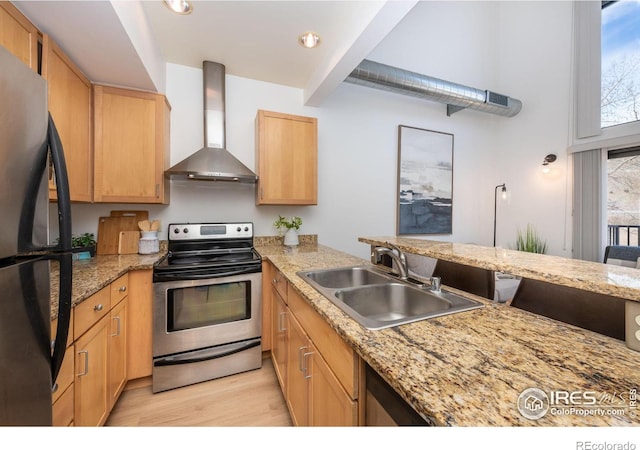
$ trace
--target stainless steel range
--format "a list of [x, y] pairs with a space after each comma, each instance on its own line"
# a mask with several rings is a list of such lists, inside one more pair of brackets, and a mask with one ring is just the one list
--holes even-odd
[[254, 369], [261, 368], [261, 258], [253, 248], [253, 223], [189, 223], [168, 225], [168, 255], [153, 268], [154, 295], [153, 316], [153, 393]]

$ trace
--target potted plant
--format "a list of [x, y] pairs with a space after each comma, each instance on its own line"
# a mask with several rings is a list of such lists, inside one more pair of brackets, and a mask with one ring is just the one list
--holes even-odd
[[284, 245], [289, 246], [295, 246], [299, 244], [298, 231], [302, 223], [302, 219], [300, 217], [294, 216], [289, 219], [279, 215], [278, 219], [274, 223], [274, 225], [279, 231], [281, 235], [284, 231]]
[[547, 249], [547, 245], [546, 240], [543, 240], [537, 233], [532, 225], [528, 224], [525, 232], [523, 234], [522, 230], [518, 229], [516, 243], [516, 250], [527, 252], [545, 254]]
[[95, 256], [97, 242], [93, 233], [84, 233], [84, 234], [72, 236], [72, 241], [71, 239], [72, 247], [72, 252], [79, 252], [88, 251], [92, 257]]

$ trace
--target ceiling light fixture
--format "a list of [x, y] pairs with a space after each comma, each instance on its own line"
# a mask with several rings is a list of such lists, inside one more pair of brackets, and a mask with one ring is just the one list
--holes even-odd
[[555, 162], [557, 158], [558, 157], [554, 154], [548, 154], [544, 159], [542, 165], [542, 172], [546, 174], [550, 172], [550, 169], [549, 164]]
[[187, 0], [163, 0], [164, 5], [172, 11], [178, 14], [184, 15], [189, 14], [193, 11], [193, 5]]
[[317, 33], [309, 31], [311, 32], [306, 32], [299, 36], [298, 41], [303, 47], [308, 48], [314, 48], [320, 44], [320, 37]]

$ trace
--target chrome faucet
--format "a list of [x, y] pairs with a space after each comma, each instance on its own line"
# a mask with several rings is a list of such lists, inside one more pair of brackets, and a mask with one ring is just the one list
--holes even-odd
[[398, 270], [400, 279], [405, 280], [408, 278], [408, 268], [406, 258], [403, 252], [396, 246], [388, 242], [385, 242], [384, 246], [375, 247], [372, 251], [371, 256], [371, 262], [374, 264], [379, 264], [381, 255], [389, 255], [396, 264]]

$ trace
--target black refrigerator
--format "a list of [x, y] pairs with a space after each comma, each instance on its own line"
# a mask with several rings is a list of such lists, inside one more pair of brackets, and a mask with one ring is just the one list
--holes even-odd
[[[0, 426], [44, 426], [52, 424], [52, 393], [64, 354], [68, 333], [71, 304], [72, 261], [71, 252], [71, 217], [68, 181], [61, 142], [47, 108], [47, 82], [0, 45]], [[57, 185], [59, 238], [57, 245], [49, 245], [48, 167], [52, 163]], [[51, 338], [51, 274], [53, 270], [59, 271], [57, 304], [58, 312], [58, 324], [53, 342]]]

